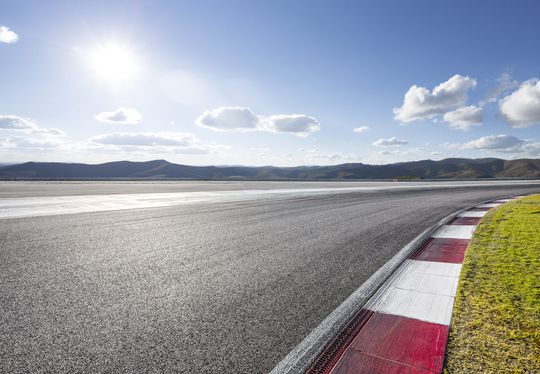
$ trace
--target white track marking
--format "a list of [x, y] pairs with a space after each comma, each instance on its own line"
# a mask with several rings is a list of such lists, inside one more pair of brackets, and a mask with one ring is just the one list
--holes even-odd
[[472, 217], [479, 218], [484, 216], [489, 212], [487, 211], [467, 211], [460, 214], [459, 213], [459, 217]]
[[379, 190], [413, 188], [413, 186], [394, 186], [390, 187], [351, 187], [280, 189], [215, 191], [201, 192], [155, 193], [123, 194], [95, 195], [63, 196], [6, 198], [0, 198], [0, 219], [39, 216], [108, 211], [118, 210], [160, 207], [210, 202], [226, 202], [276, 198], [311, 196], [356, 192], [369, 192]]
[[[0, 197], [0, 219], [11, 218], [81, 213], [170, 206], [194, 203], [250, 200], [268, 198], [326, 195], [351, 192], [365, 192], [407, 190], [430, 188], [452, 189], [458, 187], [494, 185], [506, 186], [534, 184], [536, 181], [522, 182], [492, 181], [490, 182], [426, 182], [404, 183], [387, 182], [377, 183], [365, 182], [364, 186], [340, 187], [296, 188], [280, 188], [233, 190], [221, 190], [202, 192], [137, 193], [127, 194], [89, 195], [6, 198]], [[0, 187], [13, 182], [0, 182]], [[62, 183], [58, 183], [59, 188], [62, 188]]]
[[459, 239], [470, 239], [473, 233], [476, 226], [468, 225], [444, 225], [437, 231], [431, 236], [434, 238], [438, 238]]

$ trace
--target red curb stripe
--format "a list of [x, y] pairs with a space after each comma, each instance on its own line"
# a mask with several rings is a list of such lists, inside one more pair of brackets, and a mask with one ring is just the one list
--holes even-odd
[[469, 241], [468, 239], [453, 239], [431, 238], [410, 258], [412, 259], [422, 261], [444, 262], [451, 263], [463, 263], [464, 257]]
[[335, 365], [340, 359], [351, 343], [364, 326], [372, 316], [374, 312], [366, 309], [361, 309], [358, 314], [354, 317], [344, 330], [330, 343], [312, 365], [306, 372], [310, 374], [325, 374], [330, 373]]
[[[350, 348], [360, 352], [413, 367], [419, 370], [430, 371], [440, 373], [443, 365], [446, 343], [448, 336], [449, 327], [442, 325], [416, 320], [409, 318], [375, 312], [352, 342]], [[357, 365], [364, 365], [360, 361]]]

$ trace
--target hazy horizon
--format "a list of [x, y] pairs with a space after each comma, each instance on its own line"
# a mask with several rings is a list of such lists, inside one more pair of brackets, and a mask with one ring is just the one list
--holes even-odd
[[195, 165], [178, 162], [174, 162], [166, 159], [158, 159], [136, 160], [120, 159], [102, 162], [88, 162], [66, 161], [43, 161], [33, 160], [18, 162], [0, 162], [0, 167], [12, 165], [16, 165], [28, 163], [50, 163], [73, 164], [78, 164], [97, 165], [109, 163], [118, 163], [123, 162], [142, 163], [162, 161], [173, 164], [200, 167], [245, 167], [249, 168], [264, 167], [289, 168], [302, 167], [321, 167], [338, 166], [344, 164], [360, 164], [376, 166], [380, 166], [411, 162], [436, 161], [443, 161], [449, 159], [481, 160], [486, 159], [496, 159], [504, 161], [513, 161], [523, 159], [529, 159], [538, 160], [538, 157], [529, 158], [507, 159], [500, 157], [481, 157], [477, 158], [455, 157], [450, 157], [436, 160], [432, 158], [406, 161], [399, 161], [388, 163], [380, 163], [346, 162], [338, 164], [302, 164], [283, 166], [279, 166], [270, 164], [262, 165], [238, 164], [207, 164]]

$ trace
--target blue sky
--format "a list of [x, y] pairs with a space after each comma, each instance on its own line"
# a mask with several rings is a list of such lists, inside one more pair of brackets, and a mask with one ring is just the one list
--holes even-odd
[[540, 156], [540, 51], [537, 47], [539, 3], [532, 1], [508, 2], [476, 1], [265, 1], [58, 1], [0, 2], [0, 162], [41, 161], [101, 162], [124, 159], [134, 160], [165, 159], [174, 162], [199, 165], [214, 164], [277, 165], [334, 164], [347, 162], [382, 163], [451, 157], [490, 157], [513, 158]]

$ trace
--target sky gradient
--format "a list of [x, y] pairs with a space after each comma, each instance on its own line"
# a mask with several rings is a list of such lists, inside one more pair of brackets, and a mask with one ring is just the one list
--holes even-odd
[[533, 1], [507, 2], [477, 1], [372, 1], [189, 1], [35, 1], [13, 2], [0, 0], [0, 162], [49, 161], [98, 163], [104, 161], [166, 159], [172, 162], [196, 165], [318, 165], [357, 162], [378, 164], [421, 159], [440, 159], [448, 157], [488, 157], [517, 158], [540, 156], [540, 52], [538, 45], [540, 3]]

